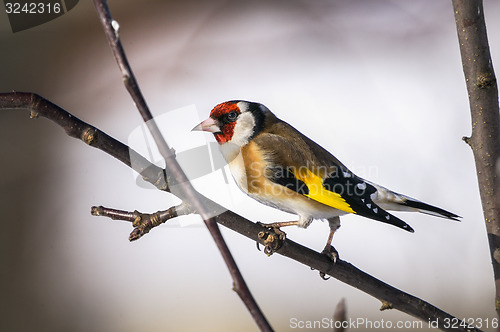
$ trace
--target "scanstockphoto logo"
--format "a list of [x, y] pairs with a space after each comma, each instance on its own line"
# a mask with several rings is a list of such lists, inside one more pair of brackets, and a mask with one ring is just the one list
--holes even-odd
[[5, 11], [8, 17], [12, 31], [14, 33], [35, 27], [55, 19], [63, 15], [72, 9], [78, 4], [79, 0], [71, 0], [51, 1], [45, 0], [23, 1], [14, 1], [4, 0]]

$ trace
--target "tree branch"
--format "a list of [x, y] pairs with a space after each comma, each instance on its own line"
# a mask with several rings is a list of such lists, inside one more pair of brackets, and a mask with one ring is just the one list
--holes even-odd
[[[446, 330], [445, 321], [456, 318], [418, 298], [403, 292], [363, 272], [347, 262], [339, 260], [334, 264], [323, 255], [290, 240], [286, 239], [278, 244], [277, 253], [295, 260], [317, 270], [322, 271], [329, 275], [379, 299], [383, 304], [383, 308], [391, 307], [421, 319], [425, 322], [430, 320], [437, 321], [441, 329]], [[0, 95], [0, 108], [14, 108], [31, 110], [31, 117], [42, 116], [55, 122], [65, 129], [68, 135], [79, 139], [107, 153], [140, 172], [147, 182], [156, 183], [157, 189], [168, 190], [167, 184], [177, 179], [173, 176], [165, 178], [165, 174], [171, 174], [155, 166], [134, 151], [98, 129], [78, 119], [59, 107], [35, 94], [27, 93], [6, 93]], [[134, 227], [145, 227], [137, 231], [142, 235], [157, 225], [168, 220], [178, 214], [180, 210], [161, 211], [155, 214], [148, 215], [137, 212], [113, 211], [102, 208], [95, 208], [95, 212], [134, 222]], [[255, 241], [263, 243], [263, 237], [259, 235], [270, 231], [266, 228], [252, 222], [230, 211], [226, 211], [215, 218], [217, 222]], [[209, 211], [216, 211], [222, 209], [219, 205], [195, 192], [197, 199], [201, 200], [205, 209]], [[457, 328], [448, 330], [459, 331], [480, 331], [472, 327], [466, 329], [465, 324], [459, 324]], [[186, 205], [181, 213], [190, 213], [199, 212], [191, 205]], [[140, 167], [131, 162], [131, 158], [138, 158]], [[111, 26], [113, 21], [108, 21]], [[132, 151], [130, 156], [127, 151]]]
[[0, 109], [27, 109], [31, 111], [30, 118], [36, 118], [40, 116], [47, 118], [62, 127], [69, 136], [83, 141], [88, 145], [98, 149], [112, 156], [137, 172], [142, 176], [144, 180], [153, 184], [157, 189], [168, 192], [167, 183], [171, 181], [166, 175], [165, 170], [151, 163], [145, 158], [134, 150], [126, 145], [112, 138], [102, 131], [91, 125], [82, 121], [58, 106], [34, 93], [13, 92], [11, 93], [1, 94], [0, 105]]
[[490, 54], [483, 10], [483, 4], [481, 0], [453, 0], [453, 4], [464, 73], [469, 97], [472, 126], [472, 134], [470, 138], [464, 137], [464, 141], [472, 148], [475, 161], [481, 199], [490, 249], [491, 258], [494, 272], [496, 290], [495, 305], [497, 313], [500, 317], [500, 195], [498, 185], [498, 177], [496, 173], [496, 165], [499, 161], [500, 155], [500, 125], [497, 83]]
[[153, 228], [171, 219], [181, 215], [185, 215], [188, 211], [184, 208], [184, 204], [177, 206], [164, 211], [160, 211], [150, 214], [140, 212], [136, 210], [132, 212], [125, 211], [108, 208], [101, 206], [93, 206], [91, 209], [91, 214], [95, 216], [101, 216], [108, 217], [114, 220], [122, 220], [131, 222], [134, 228], [129, 237], [129, 241], [134, 241], [146, 234]]
[[[190, 204], [202, 218], [217, 246], [232, 278], [234, 284], [233, 288], [245, 305], [261, 331], [272, 331], [272, 328], [251, 293], [219, 229], [214, 217], [210, 217], [210, 210], [203, 204], [206, 200], [202, 199], [190, 183], [160, 131], [149, 109], [129, 64], [119, 37], [119, 24], [113, 19], [106, 0], [93, 0], [110, 46], [122, 74], [125, 86], [134, 101], [156, 144], [160, 153], [166, 162], [166, 169], [178, 185], [171, 188], [179, 188], [178, 192], [172, 193], [182, 199], [185, 205]], [[135, 234], [131, 234], [130, 238], [134, 239], [148, 231], [154, 225], [150, 223]]]
[[[311, 268], [325, 273], [380, 300], [385, 307], [389, 303], [393, 308], [425, 321], [438, 321], [439, 329], [454, 331], [481, 331], [473, 327], [465, 328], [467, 324], [434, 306], [416, 297], [395, 288], [383, 282], [360, 270], [351, 264], [340, 259], [334, 264], [324, 255], [303, 246], [289, 239], [286, 239], [280, 243], [276, 253], [294, 260]], [[110, 136], [78, 119], [56, 105], [34, 94], [26, 93], [0, 93], [0, 109], [10, 109], [14, 108], [31, 110], [31, 114], [37, 114], [52, 120], [64, 128], [69, 135], [85, 142], [85, 132], [90, 128], [94, 128], [96, 137], [101, 140], [99, 145], [90, 145], [98, 148], [112, 146], [126, 146]], [[216, 217], [216, 221], [222, 225], [245, 236], [254, 241], [264, 244], [263, 238], [258, 235], [264, 232], [269, 232], [267, 228], [251, 221], [228, 210]], [[108, 149], [101, 149], [105, 152], [118, 159], [128, 166], [132, 164], [129, 159], [120, 152]], [[209, 209], [219, 211], [224, 208], [198, 193], [200, 198], [204, 200]], [[124, 219], [132, 222], [132, 213], [120, 211], [114, 215], [116, 219]], [[451, 329], [445, 322], [451, 320], [459, 322], [458, 328]], [[196, 212], [188, 205], [181, 213], [186, 214]], [[146, 181], [153, 181], [156, 179], [146, 177]], [[165, 217], [162, 221], [166, 222], [170, 219]], [[166, 216], [167, 214], [160, 211], [160, 215]], [[154, 169], [154, 165], [145, 169]], [[142, 158], [146, 164], [150, 162]]]

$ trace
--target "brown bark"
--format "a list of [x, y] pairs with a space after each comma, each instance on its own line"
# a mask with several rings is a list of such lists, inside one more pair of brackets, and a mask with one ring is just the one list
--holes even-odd
[[471, 147], [474, 156], [483, 211], [494, 274], [496, 289], [495, 306], [500, 317], [500, 203], [497, 170], [496, 166], [500, 159], [499, 111], [497, 83], [491, 59], [483, 10], [483, 4], [481, 0], [453, 0], [459, 43], [469, 100], [472, 125], [472, 133], [470, 137], [464, 137], [464, 141]]

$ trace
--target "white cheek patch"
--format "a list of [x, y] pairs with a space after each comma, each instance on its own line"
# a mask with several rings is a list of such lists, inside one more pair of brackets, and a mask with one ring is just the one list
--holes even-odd
[[233, 136], [230, 142], [237, 145], [242, 146], [246, 145], [248, 142], [250, 137], [253, 135], [254, 131], [255, 121], [253, 115], [249, 112], [242, 112], [239, 116], [236, 123], [235, 128], [234, 126]]
[[242, 114], [243, 113], [246, 112], [248, 108], [248, 104], [245, 102], [244, 102], [241, 101], [236, 104], [240, 110]]

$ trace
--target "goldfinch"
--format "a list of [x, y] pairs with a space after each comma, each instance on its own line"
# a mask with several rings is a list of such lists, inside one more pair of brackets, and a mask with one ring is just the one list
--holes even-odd
[[329, 221], [330, 231], [324, 251], [335, 262], [339, 254], [331, 244], [335, 232], [340, 226], [339, 216], [349, 213], [355, 214], [396, 226], [410, 232], [415, 232], [408, 224], [386, 211], [388, 210], [421, 212], [458, 221], [458, 215], [395, 192], [356, 176], [334, 156], [290, 125], [276, 117], [267, 107], [258, 103], [239, 100], [234, 100], [219, 104], [210, 112], [210, 117], [196, 126], [193, 130], [213, 133], [223, 156], [238, 187], [249, 196], [266, 205], [297, 215], [298, 220], [265, 224], [279, 231], [280, 227], [294, 225], [307, 228], [314, 219], [325, 219]]

